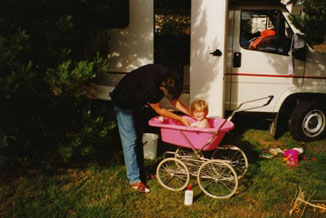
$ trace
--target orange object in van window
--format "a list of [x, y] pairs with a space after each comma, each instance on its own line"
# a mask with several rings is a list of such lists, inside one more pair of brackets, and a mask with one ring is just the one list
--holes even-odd
[[250, 44], [249, 49], [254, 50], [252, 49], [256, 49], [257, 45], [265, 38], [270, 36], [274, 36], [276, 35], [276, 31], [271, 29], [265, 29], [267, 30], [263, 30], [260, 34], [261, 36], [256, 39]]

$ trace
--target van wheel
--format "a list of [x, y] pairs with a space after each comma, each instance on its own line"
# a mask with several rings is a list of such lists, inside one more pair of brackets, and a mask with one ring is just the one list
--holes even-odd
[[319, 139], [325, 136], [326, 132], [325, 131], [325, 110], [326, 112], [325, 106], [319, 103], [310, 101], [303, 101], [296, 105], [293, 111], [291, 112], [288, 124], [290, 132], [293, 138], [299, 141], [311, 141]]

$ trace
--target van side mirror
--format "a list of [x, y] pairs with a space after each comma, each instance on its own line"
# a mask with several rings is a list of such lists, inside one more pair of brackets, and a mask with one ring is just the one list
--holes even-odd
[[294, 57], [299, 60], [305, 61], [306, 57], [306, 44], [304, 39], [302, 35], [298, 34], [294, 34], [292, 38], [291, 50], [293, 57]]

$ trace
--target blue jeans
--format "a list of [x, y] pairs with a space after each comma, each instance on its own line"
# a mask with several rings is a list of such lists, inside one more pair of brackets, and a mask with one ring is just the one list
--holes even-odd
[[120, 136], [122, 145], [128, 179], [130, 184], [141, 181], [142, 166], [144, 161], [143, 153], [143, 149], [141, 139], [142, 132], [135, 127], [138, 125], [136, 121], [137, 114], [134, 110], [121, 108], [114, 105], [114, 109], [115, 109], [118, 126]]

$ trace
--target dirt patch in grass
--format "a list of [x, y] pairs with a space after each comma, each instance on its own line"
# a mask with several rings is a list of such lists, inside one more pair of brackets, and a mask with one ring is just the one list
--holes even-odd
[[313, 48], [318, 51], [325, 53], [326, 53], [326, 42], [323, 43], [318, 45], [314, 45]]

